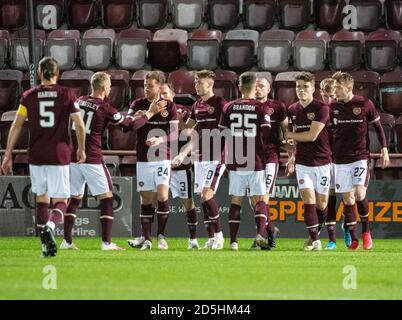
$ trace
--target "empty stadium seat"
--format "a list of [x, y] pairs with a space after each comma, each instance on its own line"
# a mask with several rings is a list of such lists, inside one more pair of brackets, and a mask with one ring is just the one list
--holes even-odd
[[360, 68], [362, 61], [362, 55], [364, 51], [364, 43], [365, 39], [364, 34], [365, 33], [356, 31], [350, 32], [342, 30], [334, 34], [333, 38], [330, 42], [330, 54], [329, 58], [330, 62], [330, 66], [332, 70], [340, 70], [349, 72], [357, 70]]
[[108, 70], [107, 72], [111, 77], [111, 91], [107, 100], [116, 108], [120, 110], [124, 109], [127, 105], [129, 94], [129, 83], [130, 75], [128, 71], [124, 70]]
[[113, 29], [117, 31], [131, 27], [134, 21], [136, 8], [136, 0], [101, 0], [101, 9], [102, 23], [103, 27], [109, 29], [109, 28]]
[[402, 71], [394, 71], [392, 72], [386, 73], [381, 77], [380, 82], [380, 95], [381, 107], [384, 112], [389, 113], [396, 115], [398, 114], [402, 114]]
[[357, 12], [357, 26], [356, 30], [367, 31], [373, 31], [378, 29], [382, 15], [382, 5], [380, 0], [350, 0], [349, 4], [355, 7]]
[[320, 71], [324, 69], [326, 65], [327, 53], [328, 44], [330, 40], [330, 35], [325, 31], [321, 31], [305, 30], [298, 33], [293, 43], [294, 45], [294, 65], [297, 70], [300, 70], [313, 72]]
[[93, 76], [93, 71], [87, 70], [73, 70], [69, 71], [62, 72], [59, 82], [59, 84], [73, 89], [77, 97], [88, 95], [90, 94], [90, 81], [92, 74]]
[[365, 42], [365, 60], [367, 69], [382, 73], [387, 72], [394, 70], [397, 64], [399, 46], [400, 42], [401, 35], [398, 31], [388, 30], [377, 30], [369, 34], [367, 39]]
[[243, 5], [243, 23], [245, 29], [252, 29], [261, 32], [268, 29], [271, 29], [275, 21], [277, 5], [275, 0], [244, 0]]
[[128, 29], [120, 32], [116, 41], [116, 46], [115, 50], [116, 58], [116, 62], [119, 68], [127, 70], [134, 71], [139, 70], [143, 68], [146, 62], [147, 54], [147, 42], [152, 40], [152, 32], [146, 29]]
[[[385, 113], [381, 113], [380, 115], [381, 119], [381, 124], [384, 130], [388, 148], [390, 152], [392, 152], [393, 140], [394, 134], [395, 120], [394, 116]], [[369, 136], [370, 144], [369, 148], [371, 153], [380, 153], [382, 148], [381, 145], [378, 140], [375, 129], [371, 124], [369, 127]]]
[[385, 22], [388, 29], [401, 31], [402, 29], [402, 1], [398, 0], [386, 0], [384, 5], [385, 13]]
[[227, 101], [237, 99], [238, 94], [237, 83], [237, 76], [235, 72], [226, 70], [214, 70], [215, 76], [216, 76], [214, 86], [214, 91], [215, 95], [225, 98]]
[[3, 69], [5, 66], [7, 62], [8, 56], [9, 47], [10, 43], [10, 36], [8, 31], [6, 30], [0, 30], [0, 69]]
[[63, 23], [65, 4], [65, 0], [35, 0], [34, 3], [34, 15], [35, 27], [40, 29], [49, 30], [54, 30], [60, 28]]
[[0, 116], [4, 112], [14, 110], [18, 107], [18, 98], [21, 91], [20, 87], [23, 76], [23, 72], [16, 70], [0, 70]]
[[[10, 128], [15, 118], [16, 114], [17, 111], [9, 111], [3, 113], [0, 120], [2, 124], [0, 127], [1, 128], [0, 137], [1, 145], [1, 149], [6, 149], [7, 145], [7, 141], [9, 133]], [[27, 119], [24, 124], [18, 140], [14, 148], [15, 149], [27, 149], [29, 140], [28, 121]]]
[[[21, 83], [21, 88], [23, 93], [24, 92], [32, 87], [31, 84], [31, 76], [29, 72], [29, 71], [24, 73]], [[41, 80], [40, 79], [40, 75], [37, 73], [36, 85], [40, 84]]]
[[66, 5], [67, 9], [67, 22], [70, 29], [87, 30], [88, 29], [95, 28], [98, 22], [99, 16], [99, 4], [97, 0], [68, 0]]
[[208, 19], [209, 29], [217, 29], [222, 31], [226, 31], [234, 28], [239, 24], [240, 9], [238, 0], [209, 0], [207, 8], [208, 12]]
[[9, 31], [13, 31], [22, 29], [26, 27], [26, 0], [4, 0], [0, 2], [0, 29], [6, 29]]
[[203, 22], [205, 9], [204, 7], [206, 1], [202, 0], [172, 0], [172, 9], [171, 7], [172, 20], [174, 27], [179, 29], [192, 30], [200, 28]]
[[132, 100], [144, 97], [144, 82], [146, 74], [150, 71], [146, 70], [137, 70], [132, 76], [130, 80], [129, 84], [131, 91], [131, 100]]
[[224, 39], [229, 40], [249, 40], [253, 41], [254, 45], [254, 55], [258, 54], [257, 53], [257, 49], [259, 40], [259, 35], [258, 31], [249, 29], [243, 29], [239, 30], [231, 30], [227, 32]]
[[57, 60], [59, 67], [61, 71], [74, 69], [77, 63], [78, 56], [78, 52], [80, 45], [80, 32], [77, 30], [65, 30], [59, 29], [50, 32], [47, 39], [45, 47], [45, 56], [51, 56]]
[[169, 5], [168, 1], [164, 0], [137, 0], [137, 23], [139, 28], [143, 28], [153, 30], [163, 29], [166, 26], [168, 18], [168, 11]]
[[375, 105], [379, 106], [379, 89], [380, 77], [378, 73], [372, 71], [368, 71], [360, 70], [361, 71], [352, 72], [351, 74], [354, 79], [354, 84], [353, 93], [364, 97], [371, 100]]
[[300, 72], [284, 72], [282, 73], [278, 73], [275, 78], [273, 85], [273, 96], [275, 100], [279, 100], [283, 102], [287, 107], [298, 100], [296, 93], [296, 82], [295, 78]]
[[189, 37], [187, 44], [187, 68], [194, 70], [199, 70], [204, 69], [215, 70], [218, 66], [219, 55], [221, 43], [223, 39], [222, 31], [216, 30], [195, 30]]
[[330, 32], [335, 32], [342, 28], [343, 12], [342, 14], [343, 9], [346, 5], [346, 2], [343, 0], [314, 0], [314, 15], [316, 23], [318, 29], [326, 30]]
[[295, 31], [299, 31], [303, 29], [307, 28], [310, 22], [311, 10], [311, 4], [310, 0], [278, 0], [278, 8], [279, 28], [286, 29]]
[[398, 153], [402, 153], [402, 116], [399, 116], [395, 121], [395, 138], [394, 136], [395, 142], [396, 150]]
[[115, 31], [112, 29], [92, 29], [85, 32], [82, 38], [81, 45], [80, 53], [81, 59], [81, 64], [84, 69], [88, 69], [97, 71], [107, 69], [110, 65], [112, 60], [115, 38]]
[[[28, 42], [29, 44], [28, 36], [28, 32], [25, 30], [15, 32], [12, 36], [10, 46], [10, 67], [14, 69], [25, 71], [29, 70], [29, 51]], [[35, 30], [35, 42], [34, 46], [35, 52], [35, 62], [37, 63], [42, 57], [44, 52], [43, 48], [45, 41], [46, 35], [43, 30]]]
[[172, 84], [174, 89], [175, 94], [174, 101], [179, 104], [188, 106], [194, 104], [195, 100], [196, 93], [194, 81], [195, 75], [193, 71], [176, 70], [170, 73], [168, 77], [168, 82]]
[[164, 29], [155, 32], [153, 40], [147, 43], [148, 53], [148, 59], [153, 68], [159, 69], [165, 71], [170, 71], [180, 68], [182, 57], [186, 55], [187, 49], [187, 44], [188, 36], [187, 31], [179, 29]]
[[269, 30], [262, 33], [259, 41], [257, 57], [257, 61], [259, 70], [268, 71], [274, 73], [283, 72], [289, 70], [290, 66], [292, 50], [292, 45], [294, 38], [294, 32], [289, 30]]
[[122, 156], [120, 160], [119, 167], [120, 175], [123, 176], [135, 176], [136, 174], [136, 169], [137, 157], [135, 156]]

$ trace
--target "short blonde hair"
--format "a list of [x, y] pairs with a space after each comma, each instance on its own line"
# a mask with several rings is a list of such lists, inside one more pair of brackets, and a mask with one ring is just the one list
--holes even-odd
[[330, 92], [335, 90], [336, 80], [332, 78], [325, 78], [327, 79], [323, 79], [320, 83], [320, 89], [324, 92]]
[[354, 82], [354, 78], [348, 73], [339, 71], [330, 77], [339, 83], [350, 84], [353, 86]]
[[105, 72], [97, 72], [93, 74], [91, 78], [91, 87], [93, 91], [99, 91], [103, 89], [105, 87], [105, 83], [108, 81], [110, 81], [110, 75]]
[[165, 84], [166, 80], [165, 74], [161, 71], [151, 71], [147, 73], [145, 77], [145, 80], [150, 80], [148, 79], [155, 80], [159, 85]]
[[215, 73], [213, 71], [209, 70], [203, 70], [196, 72], [195, 77], [199, 79], [203, 78], [207, 78], [212, 80], [214, 81], [216, 77]]

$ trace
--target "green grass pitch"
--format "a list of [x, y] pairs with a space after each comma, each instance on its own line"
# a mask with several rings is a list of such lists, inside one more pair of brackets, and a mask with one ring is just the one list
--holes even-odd
[[[253, 239], [239, 239], [239, 252], [233, 252], [228, 249], [228, 239], [223, 251], [190, 251], [186, 250], [187, 238], [169, 238], [169, 251], [158, 251], [155, 239], [153, 251], [143, 252], [128, 247], [125, 239], [116, 237], [113, 241], [127, 250], [116, 252], [100, 252], [100, 240], [92, 238], [76, 238], [76, 244], [82, 249], [78, 251], [58, 251], [58, 257], [45, 259], [40, 258], [40, 246], [38, 238], [11, 238], [0, 238], [0, 299], [232, 299], [237, 300], [242, 299], [402, 299], [402, 240], [374, 240], [374, 249], [369, 252], [360, 249], [356, 252], [347, 252], [341, 238], [338, 242], [338, 250], [334, 252], [303, 252], [303, 239], [278, 239], [278, 248], [272, 251], [248, 251]], [[47, 274], [43, 274], [43, 268], [48, 265], [54, 266], [56, 271], [57, 288], [49, 291], [43, 288], [42, 283]], [[353, 274], [344, 266], [353, 266], [355, 271], [356, 289], [345, 289], [343, 283], [351, 284]], [[204, 244], [204, 239], [200, 239], [200, 244]], [[58, 238], [58, 245], [62, 241]]]

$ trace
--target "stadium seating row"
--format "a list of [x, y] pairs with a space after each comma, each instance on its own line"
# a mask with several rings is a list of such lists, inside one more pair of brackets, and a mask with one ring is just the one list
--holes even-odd
[[[358, 71], [351, 73], [355, 80], [354, 93], [372, 100], [382, 112], [397, 115], [402, 115], [402, 71], [395, 71], [387, 73], [382, 76], [372, 71]], [[127, 70], [108, 70], [112, 80], [112, 87], [109, 99], [110, 103], [120, 110], [126, 110], [131, 101], [144, 95], [143, 86], [146, 70], [139, 70], [131, 76]], [[19, 97], [22, 91], [29, 88], [29, 76], [17, 70], [0, 70], [0, 114], [6, 111], [15, 110], [18, 106]], [[194, 86], [194, 71], [175, 70], [167, 75], [168, 81], [172, 83], [176, 93], [175, 102], [190, 107], [197, 97]], [[295, 89], [295, 76], [298, 72], [286, 72], [277, 74], [275, 78], [268, 72], [258, 72], [259, 75], [267, 78], [273, 87], [272, 97], [283, 102], [288, 106], [297, 100]], [[77, 96], [90, 94], [90, 81], [93, 71], [87, 70], [71, 70], [62, 73], [58, 83], [73, 88]], [[226, 70], [215, 70], [216, 77], [215, 86], [215, 94], [223, 97], [228, 101], [238, 97], [237, 81], [238, 77], [235, 72]], [[315, 72], [316, 80], [315, 98], [320, 98], [319, 87], [320, 81], [332, 75], [332, 71]]]
[[[100, 24], [105, 28], [112, 28], [117, 31], [132, 27], [134, 20], [139, 28], [154, 30], [164, 28], [170, 21], [174, 27], [189, 30], [200, 28], [205, 22], [210, 29], [218, 29], [223, 31], [234, 29], [239, 23], [243, 23], [243, 27], [260, 31], [270, 29], [276, 22], [280, 28], [296, 31], [301, 30], [313, 25], [318, 29], [333, 31], [341, 29], [343, 19], [347, 12], [343, 12], [344, 7], [348, 4], [355, 6], [357, 13], [356, 30], [367, 31], [373, 31], [382, 26], [395, 30], [402, 30], [402, 21], [399, 16], [402, 6], [401, 1], [394, 0], [360, 0], [217, 0], [44, 0], [34, 0], [35, 26], [47, 30], [57, 29], [66, 22], [69, 29], [87, 30]], [[13, 31], [26, 28], [25, 0], [2, 0], [0, 4], [0, 28]]]

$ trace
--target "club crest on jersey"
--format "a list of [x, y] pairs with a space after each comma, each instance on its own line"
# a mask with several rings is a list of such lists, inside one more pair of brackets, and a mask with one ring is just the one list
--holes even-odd
[[138, 183], [140, 187], [143, 187], [144, 186], [144, 182], [143, 181], [139, 181], [139, 183]]
[[300, 179], [299, 181], [299, 185], [300, 183], [301, 185], [304, 184], [305, 180], [304, 182], [304, 179]]
[[338, 184], [336, 184], [336, 189], [339, 189], [340, 187], [340, 185]]
[[207, 111], [209, 114], [213, 114], [215, 110], [215, 108], [211, 106], [208, 106]]
[[315, 118], [315, 114], [313, 113], [307, 113], [307, 117], [309, 120], [313, 120]]
[[353, 107], [353, 112], [356, 116], [360, 114], [361, 112], [361, 108], [359, 107], [355, 107], [354, 109]]
[[160, 113], [161, 116], [165, 118], [168, 116], [169, 112], [166, 110], [162, 110]]
[[273, 108], [269, 108], [267, 112], [268, 115], [270, 116], [274, 114], [274, 109]]

